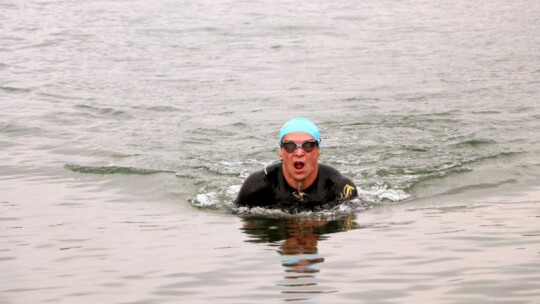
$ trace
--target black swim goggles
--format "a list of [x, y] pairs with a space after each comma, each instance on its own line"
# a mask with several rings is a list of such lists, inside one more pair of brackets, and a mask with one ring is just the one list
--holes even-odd
[[303, 144], [298, 144], [294, 142], [290, 141], [281, 141], [280, 143], [280, 147], [284, 149], [287, 153], [292, 153], [297, 150], [295, 149], [301, 148], [306, 152], [308, 153], [313, 151], [316, 147], [319, 147], [319, 142], [315, 140], [311, 140], [307, 141], [302, 143]]

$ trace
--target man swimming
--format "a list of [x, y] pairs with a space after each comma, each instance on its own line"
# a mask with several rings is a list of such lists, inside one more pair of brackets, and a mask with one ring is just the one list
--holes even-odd
[[279, 137], [281, 163], [270, 164], [262, 170], [252, 173], [243, 184], [236, 200], [237, 206], [255, 207], [278, 208], [291, 212], [306, 211], [316, 211], [329, 208], [351, 199], [357, 197], [357, 191], [354, 183], [335, 169], [329, 166], [317, 163], [320, 155], [320, 144], [321, 140], [318, 128], [309, 119], [298, 117], [290, 120], [284, 124], [280, 130]]

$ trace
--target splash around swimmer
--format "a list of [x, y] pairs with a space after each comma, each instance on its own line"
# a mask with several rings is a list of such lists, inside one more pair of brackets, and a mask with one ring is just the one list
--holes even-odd
[[284, 124], [280, 130], [278, 139], [279, 143], [279, 154], [281, 162], [269, 165], [264, 168], [249, 175], [242, 186], [235, 202], [238, 207], [254, 207], [277, 208], [287, 211], [317, 211], [328, 209], [357, 197], [357, 189], [352, 180], [342, 174], [336, 169], [318, 162], [320, 154], [321, 140], [319, 130], [315, 124], [305, 117], [297, 117], [291, 119]]

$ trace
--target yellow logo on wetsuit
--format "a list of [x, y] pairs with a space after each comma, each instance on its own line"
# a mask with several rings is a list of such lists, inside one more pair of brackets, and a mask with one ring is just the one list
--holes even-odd
[[356, 188], [348, 184], [346, 184], [343, 190], [343, 193], [340, 194], [340, 200], [343, 200], [348, 198], [352, 196], [353, 192], [355, 189]]

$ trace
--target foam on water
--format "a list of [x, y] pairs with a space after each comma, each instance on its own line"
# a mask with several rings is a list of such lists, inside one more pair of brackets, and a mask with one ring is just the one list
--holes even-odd
[[359, 199], [355, 199], [336, 206], [328, 210], [316, 211], [304, 211], [293, 213], [278, 209], [258, 207], [249, 208], [247, 207], [233, 207], [231, 210], [232, 213], [242, 216], [269, 218], [289, 218], [308, 219], [329, 220], [341, 218], [347, 216], [351, 216], [374, 206], [373, 204], [369, 204]]

